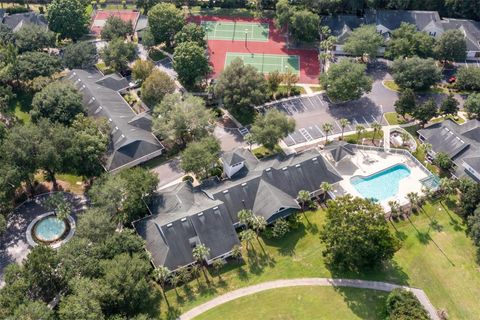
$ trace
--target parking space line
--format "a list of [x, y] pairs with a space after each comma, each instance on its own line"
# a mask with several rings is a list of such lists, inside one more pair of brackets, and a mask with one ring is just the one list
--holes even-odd
[[316, 129], [324, 136], [325, 136], [324, 132], [316, 125], [315, 124]]
[[366, 120], [364, 116], [361, 117], [363, 118], [365, 122], [368, 127], [371, 127], [369, 122]]
[[375, 123], [378, 123], [378, 120], [372, 115], [370, 115]]
[[288, 135], [288, 137], [295, 143], [293, 144], [297, 144], [296, 140], [291, 136], [291, 134]]
[[300, 103], [303, 107], [304, 109], [308, 111], [310, 109], [303, 103], [303, 99], [299, 99]]
[[308, 131], [304, 128], [300, 128], [299, 131], [307, 141], [308, 142], [313, 140], [313, 138]]
[[338, 120], [334, 120], [335, 124], [339, 127], [340, 130], [342, 130], [342, 128], [338, 122], [336, 121]]

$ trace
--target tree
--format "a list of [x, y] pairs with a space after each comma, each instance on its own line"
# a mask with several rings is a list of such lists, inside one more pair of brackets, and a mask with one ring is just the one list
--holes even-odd
[[180, 167], [186, 172], [190, 172], [194, 173], [197, 177], [208, 177], [209, 173], [209, 169], [212, 168], [218, 159], [220, 150], [219, 142], [213, 137], [209, 136], [205, 137], [198, 141], [189, 143], [186, 148], [181, 155], [181, 162]]
[[323, 124], [322, 125], [322, 129], [325, 134], [325, 144], [328, 144], [328, 137], [331, 132], [333, 132], [333, 125], [330, 123], [325, 123]]
[[13, 68], [16, 75], [16, 79], [24, 81], [33, 79], [41, 76], [48, 77], [57, 72], [61, 71], [61, 61], [58, 57], [52, 56], [46, 53], [42, 52], [27, 52], [17, 57], [19, 58], [16, 64]]
[[242, 253], [241, 246], [237, 244], [233, 247], [231, 252], [231, 256], [238, 261], [241, 261], [242, 257]]
[[256, 143], [256, 142], [253, 135], [251, 133], [247, 133], [244, 137], [244, 141], [248, 144], [250, 152], [251, 150], [252, 152], [252, 145]]
[[283, 218], [280, 218], [273, 223], [272, 232], [272, 236], [275, 238], [281, 238], [287, 234], [290, 230], [290, 226], [287, 220]]
[[169, 139], [175, 141], [179, 141], [183, 147], [189, 141], [198, 140], [206, 136], [213, 131], [215, 119], [215, 116], [212, 110], [206, 108], [204, 100], [200, 98], [191, 95], [171, 94], [167, 94], [161, 103], [156, 106], [154, 110], [153, 129], [155, 134], [165, 139]]
[[48, 5], [47, 16], [49, 28], [54, 32], [59, 33], [61, 38], [70, 38], [73, 40], [77, 40], [85, 34], [87, 33], [87, 28], [90, 17], [85, 14], [85, 4], [80, 0], [54, 0]]
[[133, 61], [137, 56], [136, 48], [136, 44], [130, 42], [126, 42], [121, 38], [116, 38], [109, 43], [101, 52], [101, 56], [103, 60], [106, 65], [112, 68], [116, 71], [121, 72], [125, 71], [128, 67], [128, 63]]
[[168, 3], [159, 3], [152, 8], [148, 13], [148, 20], [150, 28], [156, 42], [156, 43], [160, 43], [165, 42], [167, 47], [171, 47], [175, 35], [181, 30], [185, 23], [185, 17], [182, 11], [176, 8], [174, 4]]
[[353, 30], [353, 31], [349, 36], [346, 41], [344, 45], [343, 50], [351, 55], [365, 57], [374, 58], [377, 56], [379, 49], [382, 45], [384, 41], [383, 37], [377, 32], [375, 25], [363, 25]]
[[137, 81], [141, 84], [144, 82], [147, 77], [151, 74], [155, 67], [155, 65], [149, 60], [145, 60], [137, 59], [134, 63], [132, 67], [132, 75], [133, 79]]
[[428, 314], [413, 293], [402, 288], [396, 288], [390, 292], [387, 298], [387, 307], [388, 319], [409, 319], [426, 320], [430, 319]]
[[416, 105], [416, 101], [415, 94], [413, 90], [409, 88], [406, 88], [400, 92], [398, 100], [396, 100], [394, 104], [395, 108], [395, 111], [399, 114], [405, 119], [406, 114], [411, 114], [415, 111]]
[[320, 76], [320, 82], [324, 89], [325, 89], [329, 99], [336, 103], [340, 103], [359, 99], [363, 94], [371, 91], [373, 80], [365, 74], [366, 66], [361, 64], [350, 61], [345, 59], [340, 62], [331, 66], [328, 71]]
[[325, 246], [323, 253], [327, 263], [333, 268], [344, 270], [360, 271], [390, 260], [399, 247], [398, 240], [391, 234], [385, 219], [383, 210], [380, 206], [368, 200], [359, 198], [353, 198], [349, 195], [345, 196], [339, 197], [334, 200], [329, 201], [326, 212], [326, 216], [327, 220], [325, 226], [321, 232], [320, 237]]
[[[6, 112], [11, 100], [15, 98], [16, 96], [13, 92], [11, 87], [7, 85], [0, 87], [0, 113], [2, 113]], [[3, 126], [1, 130], [3, 133]]]
[[6, 46], [9, 44], [13, 44], [15, 40], [15, 37], [13, 31], [8, 26], [4, 24], [0, 24], [0, 46]]
[[110, 213], [102, 208], [89, 208], [78, 217], [78, 222], [77, 227], [75, 233], [76, 237], [87, 239], [93, 243], [97, 242], [102, 242], [114, 234], [116, 227], [115, 223], [113, 223], [112, 218]]
[[362, 125], [356, 125], [355, 129], [357, 136], [357, 144], [360, 140], [362, 135], [365, 131], [366, 130], [364, 126]]
[[125, 253], [114, 256], [113, 259], [100, 261], [104, 273], [103, 280], [109, 293], [106, 303], [107, 307], [105, 309], [105, 313], [121, 313], [127, 315], [134, 315], [149, 303], [150, 299], [150, 287], [147, 280], [149, 278], [150, 266], [148, 260], [136, 254], [131, 255]]
[[259, 236], [261, 231], [265, 230], [265, 229], [267, 225], [266, 219], [262, 216], [258, 215], [253, 215], [253, 217], [251, 223], [252, 228], [255, 232], [256, 234], [256, 238], [260, 245], [261, 245], [260, 241], [259, 240]]
[[177, 45], [174, 52], [173, 59], [173, 66], [178, 75], [178, 78], [183, 85], [189, 88], [192, 88], [199, 81], [205, 78], [210, 72], [209, 61], [204, 48], [199, 46], [194, 42], [184, 42]]
[[241, 109], [250, 108], [255, 105], [259, 105], [265, 102], [267, 98], [267, 84], [264, 76], [257, 71], [252, 65], [245, 65], [241, 59], [237, 58], [232, 61], [224, 70], [220, 75], [214, 89], [215, 95], [221, 97], [227, 108], [241, 112]]
[[298, 75], [294, 73], [289, 69], [287, 69], [287, 71], [282, 75], [283, 81], [287, 90], [287, 95], [290, 96], [291, 94], [292, 89], [294, 88], [299, 79]]
[[67, 200], [65, 199], [63, 193], [55, 193], [47, 198], [45, 205], [49, 210], [53, 210], [55, 214], [58, 219], [63, 220], [67, 218], [71, 213], [73, 208], [72, 207], [71, 203]]
[[470, 94], [465, 102], [464, 107], [465, 111], [467, 111], [470, 116], [479, 119], [480, 117], [480, 93], [474, 93]]
[[106, 318], [102, 311], [102, 305], [108, 294], [106, 286], [100, 280], [85, 278], [73, 278], [69, 286], [72, 288], [72, 293], [67, 295], [61, 299], [58, 313], [61, 320], [77, 319], [94, 320], [102, 320]]
[[206, 48], [207, 45], [206, 40], [206, 36], [205, 31], [203, 27], [194, 23], [189, 23], [184, 25], [180, 31], [176, 33], [174, 39], [176, 47], [177, 46], [182, 43], [187, 42], [191, 42], [195, 43], [202, 48]]
[[222, 259], [218, 258], [214, 260], [212, 264], [213, 267], [218, 276], [219, 280], [221, 280], [221, 276], [220, 271], [225, 264], [225, 261]]
[[474, 243], [477, 247], [480, 247], [480, 206], [476, 208], [472, 215], [468, 217], [467, 221], [468, 223], [469, 235], [472, 239]]
[[4, 214], [0, 214], [0, 236], [1, 236], [6, 232], [7, 228], [7, 221]]
[[255, 238], [256, 236], [254, 231], [250, 229], [248, 229], [241, 231], [240, 234], [239, 233], [241, 241], [246, 243], [246, 249], [248, 252], [251, 246], [253, 250], [254, 248], [252, 242]]
[[251, 225], [254, 215], [251, 209], [242, 209], [237, 213], [238, 221], [248, 229]]
[[46, 118], [53, 122], [57, 122], [66, 125], [70, 125], [78, 114], [84, 114], [86, 113], [82, 103], [82, 96], [78, 90], [70, 83], [62, 81], [57, 81], [48, 85], [38, 93], [36, 93], [32, 101], [32, 110], [29, 112], [32, 117], [32, 121], [37, 122], [42, 118]]
[[[389, 200], [388, 203], [387, 203], [390, 209], [390, 218], [396, 219], [400, 216], [401, 212], [401, 207], [398, 201], [394, 200]], [[376, 200], [375, 198], [374, 200]]]
[[467, 51], [467, 47], [464, 33], [460, 30], [456, 29], [452, 29], [444, 32], [436, 43], [435, 48], [435, 53], [438, 59], [442, 61], [463, 61], [466, 59]]
[[95, 64], [97, 60], [97, 50], [95, 44], [90, 42], [84, 41], [78, 41], [80, 42], [70, 44], [64, 49], [62, 58], [64, 66], [70, 69], [80, 68], [81, 69], [87, 69], [92, 68]]
[[109, 120], [103, 118], [99, 119], [92, 117], [87, 117], [81, 113], [76, 116], [71, 125], [74, 131], [73, 143], [72, 164], [71, 171], [90, 180], [93, 177], [98, 176], [104, 171], [102, 164], [110, 142], [110, 128], [107, 122]]
[[129, 35], [133, 34], [133, 30], [132, 21], [123, 21], [120, 17], [111, 16], [107, 18], [106, 22], [101, 31], [101, 37], [103, 40], [110, 41], [114, 39], [119, 38], [125, 39]]
[[376, 122], [374, 122], [371, 126], [371, 127], [373, 130], [372, 140], [372, 144], [374, 144], [374, 141], [377, 134], [378, 133], [382, 130], [382, 125], [380, 123]]
[[420, 198], [417, 192], [411, 192], [407, 193], [407, 199], [408, 199], [410, 203], [410, 207], [412, 211], [418, 211], [418, 209], [420, 205]]
[[165, 291], [165, 286], [170, 276], [171, 272], [167, 267], [163, 266], [158, 266], [160, 267], [155, 268], [155, 278], [158, 282], [162, 290], [163, 295], [166, 302], [168, 306], [170, 305]]
[[457, 80], [455, 83], [456, 87], [461, 90], [480, 91], [480, 68], [470, 68], [462, 67], [458, 69], [456, 74]]
[[12, 319], [21, 320], [41, 319], [42, 320], [56, 320], [54, 311], [49, 308], [46, 303], [38, 301], [29, 301], [24, 304], [20, 305], [15, 311], [13, 315]]
[[162, 71], [155, 69], [145, 80], [142, 85], [141, 90], [141, 97], [143, 101], [148, 105], [152, 107], [161, 102], [165, 95], [175, 92], [175, 85], [174, 81], [170, 78], [168, 74]]
[[341, 129], [341, 140], [343, 140], [344, 135], [344, 131], [346, 127], [350, 125], [350, 121], [349, 120], [345, 118], [341, 118], [339, 121]]
[[26, 24], [19, 30], [15, 34], [15, 44], [20, 52], [33, 51], [37, 51], [46, 48], [51, 48], [55, 47], [56, 35], [45, 27], [33, 24]]
[[408, 23], [402, 22], [399, 28], [393, 31], [391, 37], [387, 43], [387, 49], [385, 53], [385, 56], [393, 60], [399, 58], [403, 58], [417, 56], [421, 58], [428, 58], [433, 56], [433, 48], [435, 43], [435, 39], [425, 32], [418, 32], [416, 26]]
[[453, 167], [453, 162], [448, 154], [444, 152], [439, 152], [437, 153], [436, 153], [434, 161], [436, 165], [437, 165], [443, 170], [448, 170]]
[[267, 82], [268, 88], [270, 92], [273, 96], [275, 98], [279, 85], [281, 84], [283, 80], [283, 75], [278, 71], [276, 70], [268, 74], [267, 78]]
[[117, 222], [124, 224], [128, 223], [144, 216], [147, 212], [145, 205], [150, 201], [159, 181], [157, 175], [148, 170], [140, 167], [124, 170], [114, 175], [105, 174], [96, 180], [89, 192], [93, 205], [102, 208], [111, 214]]
[[461, 208], [460, 213], [464, 218], [467, 218], [473, 214], [474, 214], [476, 209], [477, 209], [480, 202], [480, 184], [475, 183], [471, 180], [465, 179], [461, 179], [459, 186], [460, 194], [460, 198], [458, 202]]
[[302, 213], [306, 219], [305, 210], [310, 202], [311, 200], [311, 195], [309, 191], [305, 190], [300, 190], [297, 195], [297, 200], [299, 203], [301, 207]]
[[445, 115], [457, 115], [457, 114], [459, 110], [459, 102], [454, 98], [453, 94], [449, 94], [442, 102], [440, 108], [440, 112]]
[[320, 190], [322, 191], [323, 195], [323, 199], [325, 202], [328, 192], [329, 192], [333, 190], [333, 186], [329, 183], [325, 181], [320, 184]]
[[306, 9], [299, 10], [295, 10], [291, 15], [289, 23], [289, 31], [294, 39], [297, 41], [312, 42], [318, 38], [318, 32], [320, 20], [320, 17], [316, 14]]
[[199, 244], [193, 248], [192, 253], [193, 257], [196, 261], [196, 262], [202, 266], [202, 271], [204, 275], [205, 279], [208, 284], [209, 280], [209, 279], [206, 272], [205, 263], [208, 260], [210, 256], [210, 249], [206, 246], [201, 243]]
[[281, 28], [285, 28], [289, 23], [293, 14], [293, 9], [290, 5], [289, 1], [287, 0], [278, 0], [276, 4], [276, 11], [275, 9], [276, 17], [276, 22], [277, 26]]
[[416, 108], [413, 113], [413, 117], [421, 122], [422, 125], [426, 124], [427, 122], [438, 114], [438, 109], [435, 100], [431, 98]]
[[406, 59], [399, 59], [395, 60], [392, 66], [392, 75], [397, 85], [403, 89], [409, 88], [415, 91], [428, 89], [433, 85], [440, 81], [442, 77], [440, 69], [435, 65], [435, 61], [432, 59], [423, 59], [416, 57]]
[[295, 130], [295, 120], [286, 116], [286, 115], [276, 109], [270, 109], [264, 114], [258, 115], [251, 129], [251, 132], [255, 140], [270, 150], [274, 149], [278, 142], [278, 140], [286, 136]]

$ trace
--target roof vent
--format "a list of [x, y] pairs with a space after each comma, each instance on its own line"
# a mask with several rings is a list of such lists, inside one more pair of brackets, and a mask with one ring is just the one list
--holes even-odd
[[203, 216], [203, 214], [205, 213], [201, 212], [197, 214], [199, 217]]
[[313, 160], [311, 161], [317, 161], [317, 157], [315, 157], [311, 159]]
[[248, 184], [245, 182], [240, 185], [243, 187], [244, 187]]
[[298, 168], [302, 165], [300, 164], [296, 164], [295, 167]]
[[223, 194], [227, 194], [229, 191], [227, 190], [229, 189], [225, 190], [224, 189]]
[[110, 122], [112, 122], [112, 119], [110, 118], [107, 120]]
[[212, 208], [214, 209], [212, 210], [218, 210], [219, 207], [217, 206]]
[[265, 170], [267, 172], [271, 171], [271, 168], [270, 167]]
[[170, 228], [174, 225], [172, 223], [168, 223], [166, 226], [168, 228]]
[[282, 170], [285, 171], [288, 169], [288, 165], [287, 167], [283, 167]]

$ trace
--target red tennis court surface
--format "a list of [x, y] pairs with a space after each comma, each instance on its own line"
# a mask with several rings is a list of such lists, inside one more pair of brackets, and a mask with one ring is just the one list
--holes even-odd
[[99, 35], [104, 26], [106, 21], [109, 17], [114, 16], [119, 18], [126, 22], [131, 21], [133, 29], [135, 27], [139, 16], [139, 12], [130, 10], [98, 10], [95, 15], [90, 30], [92, 34]]
[[286, 36], [278, 29], [277, 29], [271, 19], [241, 18], [231, 18], [204, 16], [191, 16], [190, 20], [200, 24], [203, 21], [248, 22], [265, 23], [269, 23], [269, 38], [267, 42], [261, 42], [247, 41], [246, 45], [244, 41], [220, 40], [208, 40], [208, 48], [213, 71], [212, 77], [216, 78], [224, 68], [226, 56], [227, 52], [234, 53], [248, 53], [263, 54], [290, 55], [298, 55], [300, 58], [300, 70], [299, 83], [317, 84], [320, 68], [317, 50], [301, 49], [288, 49], [286, 45]]

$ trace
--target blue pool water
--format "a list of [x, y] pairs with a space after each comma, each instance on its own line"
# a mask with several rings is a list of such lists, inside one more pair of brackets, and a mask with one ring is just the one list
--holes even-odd
[[399, 182], [410, 175], [411, 173], [410, 169], [406, 166], [402, 164], [398, 164], [367, 177], [357, 176], [351, 178], [350, 182], [359, 193], [365, 198], [370, 198], [378, 201], [382, 201], [395, 196], [398, 192], [399, 186]]
[[59, 239], [64, 233], [66, 229], [66, 225], [64, 221], [56, 218], [55, 216], [49, 216], [44, 219], [40, 220], [35, 226], [34, 230], [36, 238], [43, 241], [50, 242]]

